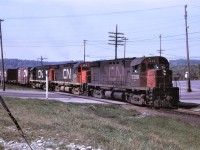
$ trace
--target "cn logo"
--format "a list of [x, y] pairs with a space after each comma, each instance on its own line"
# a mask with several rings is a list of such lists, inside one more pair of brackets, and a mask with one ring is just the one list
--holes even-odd
[[71, 79], [71, 69], [63, 69], [63, 78], [66, 79]]
[[43, 70], [38, 70], [38, 78], [43, 78]]

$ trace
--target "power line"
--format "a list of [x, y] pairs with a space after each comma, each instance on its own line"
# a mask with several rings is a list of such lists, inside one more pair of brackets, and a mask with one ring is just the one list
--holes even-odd
[[41, 46], [38, 45], [34, 46], [3, 46], [6, 47], [64, 47], [77, 46], [84, 46], [82, 45], [73, 45], [59, 46]]
[[71, 15], [55, 16], [44, 16], [38, 17], [40, 16], [32, 17], [14, 17], [4, 18], [7, 20], [12, 20], [27, 19], [48, 19], [61, 18], [76, 17], [83, 17], [96, 16], [109, 15], [120, 14], [135, 13], [141, 12], [152, 11], [166, 9], [173, 8], [182, 7], [182, 5], [173, 5], [175, 6], [161, 7], [154, 8], [144, 9], [133, 10], [123, 11], [108, 12], [98, 13], [85, 14]]

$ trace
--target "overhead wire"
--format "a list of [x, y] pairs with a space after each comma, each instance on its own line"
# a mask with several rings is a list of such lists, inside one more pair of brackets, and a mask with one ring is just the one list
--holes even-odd
[[175, 5], [173, 6], [159, 7], [155, 8], [143, 9], [134, 10], [122, 11], [106, 12], [99, 13], [83, 14], [71, 15], [55, 16], [44, 16], [28, 17], [13, 17], [3, 18], [6, 20], [14, 20], [18, 19], [16, 20], [23, 19], [46, 19], [61, 18], [76, 17], [82, 17], [97, 16], [106, 15], [121, 14], [133, 13], [142, 12], [150, 11], [159, 10], [165, 9], [172, 8], [182, 7], [182, 5]]
[[[126, 11], [108, 12], [98, 13], [87, 14], [79, 15], [75, 15], [57, 16], [52, 16], [34, 17], [22, 17], [4, 18], [9, 20], [20, 19], [47, 19], [72, 17], [78, 17], [97, 16], [106, 15], [119, 14], [123, 14], [132, 13], [149, 11], [165, 9], [166, 8], [173, 8], [171, 7], [159, 7], [161, 8], [144, 9], [140, 10]], [[127, 44], [131, 45], [140, 45], [140, 42], [142, 45], [157, 44], [159, 43], [159, 38], [142, 38], [138, 39], [137, 37], [132, 40], [127, 41]], [[56, 45], [17, 45], [7, 45], [4, 47], [35, 47], [62, 47], [79, 46], [83, 46], [82, 44], [66, 45], [67, 44], [59, 45], [60, 44]], [[186, 35], [184, 34], [176, 34], [178, 35], [173, 35], [163, 36], [163, 41], [168, 42], [174, 41], [172, 42], [175, 43], [179, 44], [184, 42], [184, 41], [184, 39], [176, 39], [176, 37], [180, 37]], [[107, 45], [107, 41], [106, 43], [105, 40], [93, 40], [90, 41], [92, 42], [87, 44], [90, 46], [94, 46], [105, 49], [109, 49], [110, 48], [106, 48], [98, 45]], [[195, 34], [200, 33], [200, 32], [195, 32], [191, 33], [188, 34]], [[172, 28], [173, 28], [177, 26], [178, 25], [174, 26], [175, 25], [169, 27]], [[172, 6], [175, 7], [184, 7], [179, 5], [180, 6]], [[158, 29], [154, 27], [156, 31]], [[194, 41], [190, 39], [190, 43], [192, 41]], [[52, 40], [51, 42], [56, 42]], [[96, 43], [92, 45], [91, 43], [92, 43]], [[24, 43], [26, 42], [22, 42], [20, 43]], [[32, 43], [31, 41], [30, 44]], [[41, 43], [43, 43], [42, 41]], [[175, 39], [172, 39], [173, 38]]]
[[[62, 45], [5, 45], [5, 47], [64, 47], [83, 46], [83, 44], [72, 44], [66, 45], [66, 43]], [[137, 44], [139, 43], [137, 42], [142, 42], [142, 44], [145, 44], [147, 42], [151, 42], [151, 44], [159, 43], [159, 42], [158, 38], [150, 38], [138, 39], [136, 36], [136, 38], [132, 40], [128, 40], [127, 43], [128, 44], [130, 45], [130, 43]], [[184, 38], [173, 39], [169, 39], [171, 38], [183, 36], [185, 36], [185, 34], [178, 34], [174, 35], [170, 35], [162, 36], [163, 41], [167, 42], [174, 41], [172, 42], [176, 41], [176, 43], [184, 42], [184, 39]], [[105, 45], [109, 44], [105, 41], [107, 40], [88, 40], [90, 43], [87, 44], [95, 46], [100, 45]], [[5, 43], [23, 43], [33, 43], [35, 42], [27, 41], [24, 42], [20, 41], [16, 41], [12, 40], [14, 41], [12, 42], [5, 41]], [[197, 32], [190, 32], [189, 35], [199, 34], [200, 32], [200, 31], [195, 31]], [[58, 41], [49, 40], [45, 42], [39, 41], [36, 42], [39, 43], [49, 43], [48, 41], [54, 42]], [[199, 39], [190, 39], [190, 42], [199, 41]], [[91, 43], [95, 43], [96, 44], [91, 44]], [[181, 41], [182, 39], [183, 41]], [[101, 48], [103, 48], [102, 46]], [[64, 43], [64, 40], [63, 41]], [[105, 47], [104, 48], [105, 50]]]

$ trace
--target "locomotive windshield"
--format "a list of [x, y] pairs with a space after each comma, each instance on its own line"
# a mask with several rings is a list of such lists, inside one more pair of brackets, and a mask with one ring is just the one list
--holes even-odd
[[165, 64], [148, 64], [148, 69], [167, 69]]

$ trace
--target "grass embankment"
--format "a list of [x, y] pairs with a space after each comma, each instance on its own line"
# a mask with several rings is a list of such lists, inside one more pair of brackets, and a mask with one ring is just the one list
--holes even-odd
[[[28, 99], [18, 99], [4, 98], [7, 104], [30, 140], [40, 139], [42, 137], [56, 141], [63, 141], [65, 145], [71, 142], [79, 144], [90, 145], [97, 148], [101, 146], [105, 150], [109, 150], [114, 149], [118, 150], [151, 149], [198, 149], [200, 146], [200, 127], [194, 126], [178, 121], [167, 118], [155, 116], [148, 116], [144, 117], [137, 112], [132, 110], [126, 110], [118, 106], [86, 104], [70, 104], [54, 101], [44, 101]], [[21, 138], [13, 125], [13, 124], [1, 105], [0, 108], [0, 137], [7, 141], [14, 140], [20, 140]]]
[[[26, 85], [22, 86], [24, 85], [10, 84], [5, 84], [5, 89], [8, 90], [6, 89], [11, 90], [23, 90], [27, 91], [32, 90], [37, 90], [38, 91], [42, 89], [33, 89], [33, 88], [29, 86], [24, 86]], [[3, 89], [3, 85], [2, 86], [1, 84], [0, 89]]]

